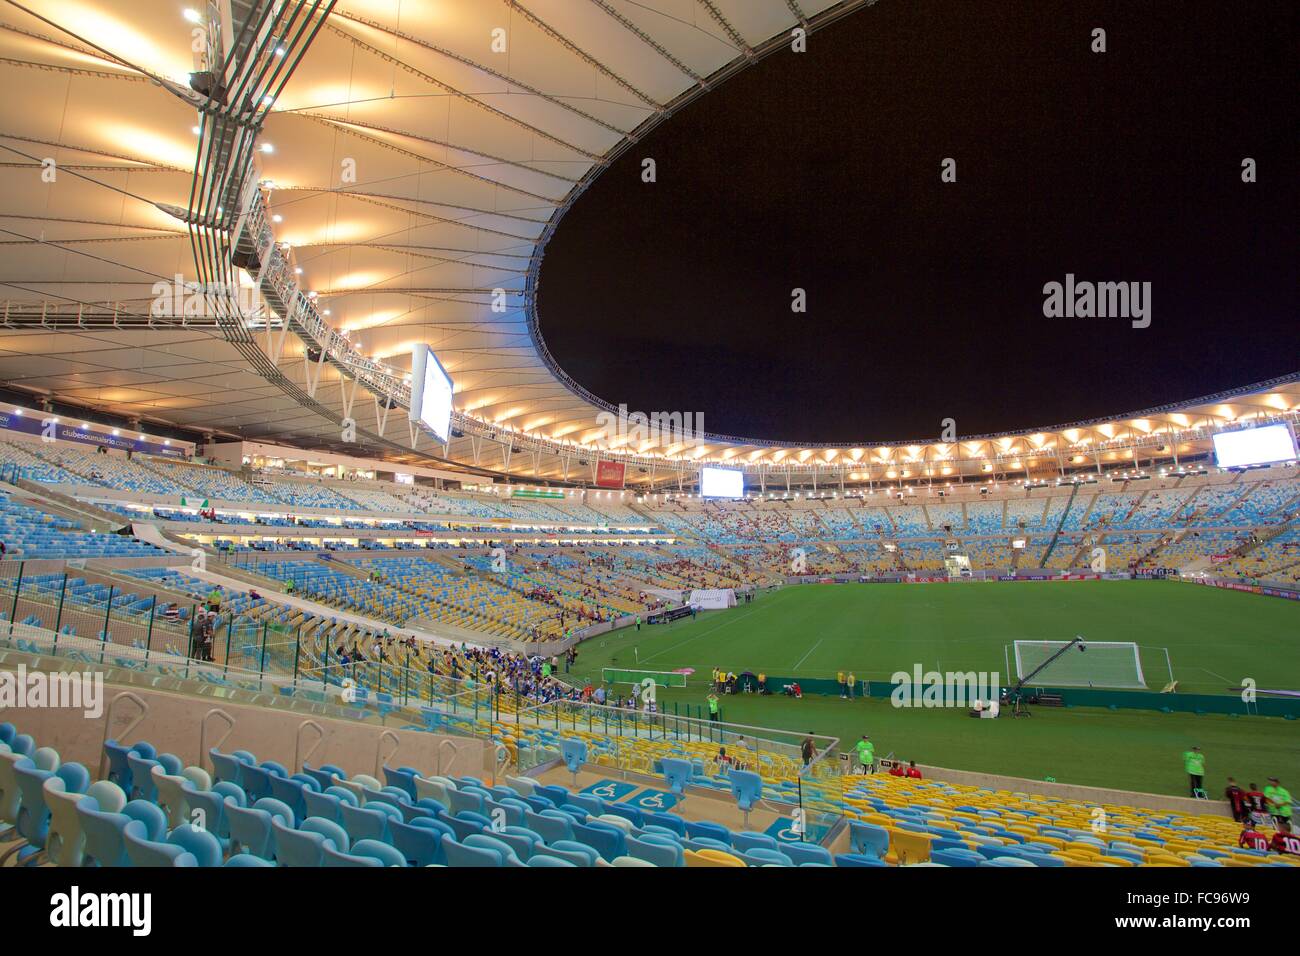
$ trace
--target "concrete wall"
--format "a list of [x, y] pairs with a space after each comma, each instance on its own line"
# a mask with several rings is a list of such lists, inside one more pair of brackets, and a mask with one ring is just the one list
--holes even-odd
[[1116, 805], [1161, 810], [1190, 815], [1231, 816], [1229, 803], [1221, 800], [1199, 800], [1186, 797], [1116, 790], [1071, 784], [1056, 783], [984, 773], [918, 765], [925, 778], [957, 785], [969, 785], [996, 790], [1043, 795], [1067, 800], [1085, 806]]
[[[376, 724], [306, 715], [213, 699], [192, 697], [134, 687], [129, 690], [144, 700], [149, 709], [145, 719], [123, 740], [127, 744], [146, 739], [160, 751], [176, 754], [187, 766], [199, 762], [200, 728], [205, 715], [216, 707], [235, 719], [234, 728], [219, 746], [220, 751], [249, 750], [260, 760], [273, 760], [293, 769], [297, 732], [307, 718], [320, 725], [326, 735], [307, 760], [314, 767], [328, 762], [344, 769], [350, 776], [360, 773], [375, 775], [377, 747], [386, 757], [393, 745], [390, 738], [380, 742], [385, 728]], [[119, 739], [140, 710], [125, 700], [110, 714], [109, 702], [127, 688], [105, 684], [103, 717], [91, 720], [75, 709], [10, 709], [0, 714], [0, 719], [13, 722], [22, 733], [32, 734], [39, 746], [53, 746], [65, 761], [79, 761], [97, 776], [107, 724], [109, 739]], [[399, 740], [398, 750], [385, 761], [390, 766], [410, 766], [425, 774], [491, 776], [493, 749], [489, 742], [474, 739], [388, 728]], [[207, 748], [220, 741], [228, 723], [214, 716], [209, 722]], [[318, 736], [313, 729], [303, 731], [302, 750], [305, 755]], [[440, 765], [439, 749], [445, 740], [452, 743], [444, 749]]]

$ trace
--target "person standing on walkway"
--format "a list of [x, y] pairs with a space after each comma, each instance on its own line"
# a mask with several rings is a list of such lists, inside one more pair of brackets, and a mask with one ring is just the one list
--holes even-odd
[[1191, 797], [1204, 797], [1203, 782], [1205, 767], [1205, 758], [1198, 745], [1193, 747], [1189, 750], [1183, 753], [1185, 771], [1189, 776]]
[[719, 699], [716, 693], [711, 691], [707, 698], [709, 714], [709, 720], [712, 722], [717, 722], [720, 720], [719, 709]]
[[874, 746], [869, 737], [865, 733], [855, 747], [864, 776], [867, 772], [875, 773]]
[[1278, 829], [1289, 829], [1292, 815], [1292, 799], [1289, 791], [1284, 788], [1276, 777], [1270, 777], [1266, 786], [1263, 791], [1268, 812], [1272, 817]]

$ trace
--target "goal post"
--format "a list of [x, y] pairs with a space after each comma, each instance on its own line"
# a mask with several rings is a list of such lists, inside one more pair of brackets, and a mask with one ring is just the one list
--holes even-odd
[[653, 679], [658, 686], [686, 688], [686, 675], [681, 672], [644, 670], [603, 667], [602, 672], [602, 682], [609, 684], [628, 684], [641, 685], [647, 677]]
[[[1132, 642], [1111, 642], [1085, 641], [1076, 649], [1064, 653], [1034, 677], [1033, 683], [1040, 686], [1097, 687], [1123, 689], [1147, 689], [1143, 663], [1143, 656], [1138, 645]], [[1023, 679], [1040, 667], [1070, 642], [1015, 640], [1014, 645], [1014, 661], [1017, 679]]]

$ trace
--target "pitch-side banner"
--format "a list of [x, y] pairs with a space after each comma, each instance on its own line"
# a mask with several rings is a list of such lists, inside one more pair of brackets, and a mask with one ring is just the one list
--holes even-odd
[[625, 463], [603, 460], [597, 463], [596, 479], [595, 483], [597, 487], [606, 488], [623, 488], [625, 477]]

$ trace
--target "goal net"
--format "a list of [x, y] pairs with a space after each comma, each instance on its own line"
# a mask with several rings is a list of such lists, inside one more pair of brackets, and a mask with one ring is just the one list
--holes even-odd
[[602, 682], [612, 684], [632, 684], [641, 685], [647, 677], [653, 679], [658, 686], [669, 687], [686, 687], [686, 675], [679, 672], [669, 672], [646, 670], [624, 669], [605, 667], [602, 671]]
[[[1033, 684], [1043, 686], [1124, 688], [1145, 690], [1146, 686], [1138, 644], [1130, 642], [1104, 642], [1086, 641], [1082, 647], [1068, 650], [1033, 678]], [[1018, 641], [1014, 642], [1015, 665], [1018, 679], [1024, 679], [1069, 643], [1064, 641]]]

